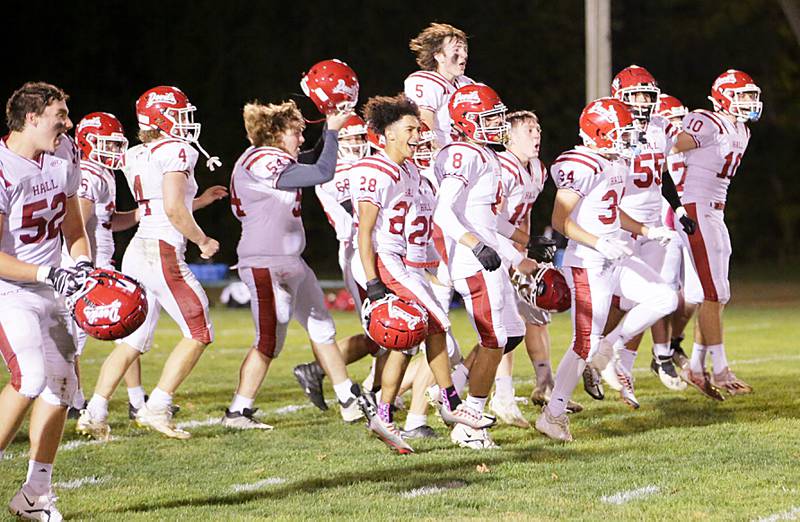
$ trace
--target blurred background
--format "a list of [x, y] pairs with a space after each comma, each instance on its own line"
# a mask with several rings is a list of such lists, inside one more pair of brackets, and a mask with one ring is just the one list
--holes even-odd
[[[432, 21], [448, 22], [470, 35], [467, 75], [495, 87], [510, 110], [533, 109], [540, 115], [543, 129], [542, 159], [547, 163], [577, 142], [577, 118], [585, 103], [585, 73], [584, 2], [580, 0], [453, 1], [388, 3], [347, 0], [326, 3], [262, 1], [258, 2], [197, 0], [193, 2], [26, 2], [6, 13], [4, 65], [0, 81], [0, 95], [5, 99], [26, 80], [45, 80], [64, 88], [72, 97], [69, 104], [74, 123], [90, 111], [109, 111], [121, 118], [132, 146], [136, 141], [134, 102], [144, 90], [164, 83], [182, 88], [198, 108], [196, 116], [202, 124], [201, 145], [223, 160], [223, 167], [211, 174], [200, 160], [195, 174], [201, 189], [214, 184], [228, 185], [231, 166], [247, 146], [240, 110], [245, 102], [256, 99], [267, 102], [296, 98], [308, 119], [319, 117], [312, 105], [300, 95], [299, 77], [318, 60], [337, 57], [352, 66], [360, 77], [362, 102], [372, 95], [401, 92], [404, 78], [417, 68], [407, 42]], [[689, 108], [712, 108], [707, 99], [712, 81], [728, 67], [747, 71], [762, 89], [763, 117], [752, 126], [752, 139], [731, 186], [725, 215], [735, 249], [733, 264], [778, 263], [787, 266], [800, 258], [800, 134], [800, 35], [792, 31], [786, 12], [799, 11], [797, 0], [665, 0], [659, 1], [611, 0], [612, 75], [629, 64], [643, 65], [656, 77], [663, 92], [679, 97]], [[322, 278], [338, 278], [337, 242], [311, 189], [303, 198], [303, 217], [309, 242], [304, 257]], [[233, 264], [240, 228], [225, 200], [195, 214], [199, 224], [222, 244], [216, 261]], [[550, 183], [533, 210], [533, 231], [540, 231], [549, 221], [555, 187]], [[133, 208], [133, 201], [119, 175], [118, 208]], [[117, 258], [121, 256], [132, 232], [117, 234]], [[320, 126], [309, 125], [305, 138], [314, 143]], [[199, 253], [191, 246], [186, 260], [197, 261]]]

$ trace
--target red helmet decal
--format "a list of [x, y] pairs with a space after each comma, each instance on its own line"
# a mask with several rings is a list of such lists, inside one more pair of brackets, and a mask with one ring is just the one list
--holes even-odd
[[81, 151], [82, 160], [89, 161], [106, 168], [117, 169], [122, 166], [123, 158], [128, 146], [128, 141], [125, 137], [122, 125], [113, 114], [102, 112], [93, 112], [81, 119], [76, 128], [75, 136], [77, 145]]
[[337, 110], [352, 110], [357, 103], [359, 91], [359, 81], [354, 71], [345, 63], [336, 59], [322, 61], [314, 65], [302, 77], [300, 85], [305, 95], [311, 99], [321, 113], [326, 115]]

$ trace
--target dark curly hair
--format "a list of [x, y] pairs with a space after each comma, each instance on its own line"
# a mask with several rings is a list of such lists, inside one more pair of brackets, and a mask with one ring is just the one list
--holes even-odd
[[419, 118], [419, 110], [417, 104], [406, 97], [402, 92], [397, 95], [392, 97], [386, 96], [376, 96], [369, 99], [366, 104], [363, 110], [364, 117], [371, 129], [380, 135], [384, 134], [386, 128], [404, 117], [404, 116], [409, 115]]
[[49, 105], [55, 101], [68, 101], [69, 97], [63, 90], [53, 85], [43, 82], [27, 82], [23, 86], [16, 90], [8, 100], [6, 106], [6, 119], [7, 125], [10, 131], [22, 131], [25, 125], [25, 118], [28, 113], [34, 113], [40, 116]]

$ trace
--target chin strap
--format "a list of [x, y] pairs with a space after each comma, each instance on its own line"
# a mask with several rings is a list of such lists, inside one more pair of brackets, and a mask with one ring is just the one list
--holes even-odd
[[208, 152], [201, 146], [199, 142], [195, 141], [194, 143], [200, 152], [208, 158], [206, 164], [207, 168], [213, 172], [216, 168], [221, 166], [222, 164], [221, 160], [216, 156], [210, 156]]

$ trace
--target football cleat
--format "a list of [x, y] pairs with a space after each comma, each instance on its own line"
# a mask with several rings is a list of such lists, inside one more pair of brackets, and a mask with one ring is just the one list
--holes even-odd
[[587, 361], [587, 365], [591, 366], [595, 371], [600, 372], [606, 368], [614, 356], [614, 350], [613, 345], [604, 338], [599, 341], [599, 342], [596, 350]]
[[669, 356], [656, 356], [654, 355], [650, 364], [651, 369], [660, 379], [663, 385], [669, 389], [675, 391], [682, 391], [686, 389], [687, 385], [679, 376], [673, 362], [673, 358]]
[[110, 438], [110, 427], [106, 419], [94, 419], [88, 409], [81, 410], [81, 412], [76, 425], [76, 432], [82, 435], [88, 436], [94, 439], [102, 441], [108, 441]]
[[87, 405], [88, 405], [88, 401], [84, 401], [82, 408], [77, 408], [73, 406], [69, 406], [67, 413], [67, 419], [73, 420], [77, 420], [80, 416], [82, 411], [85, 410]]
[[[543, 406], [549, 403], [551, 389], [545, 389], [535, 388], [530, 397], [532, 403], [539, 406]], [[569, 414], [582, 412], [584, 407], [580, 404], [570, 399], [568, 402], [566, 410]]]
[[587, 364], [583, 372], [583, 382], [586, 393], [596, 400], [604, 400], [604, 391], [599, 373]]
[[720, 391], [711, 382], [708, 372], [694, 372], [687, 367], [681, 371], [681, 379], [698, 389], [702, 393], [713, 400], [723, 401], [724, 397]]
[[437, 412], [441, 406], [441, 393], [440, 388], [437, 384], [433, 384], [425, 390], [426, 399], [429, 405]]
[[363, 415], [366, 419], [368, 423], [376, 415], [378, 410], [377, 399], [374, 393], [370, 391], [365, 391], [356, 395], [357, 399], [357, 403]]
[[672, 358], [675, 365], [679, 368], [683, 369], [688, 368], [689, 362], [690, 360], [681, 346], [681, 343], [685, 337], [681, 336], [671, 340], [670, 344], [670, 348], [673, 353]]
[[439, 412], [442, 419], [448, 426], [452, 426], [456, 424], [463, 424], [475, 429], [483, 429], [489, 427], [496, 423], [496, 418], [488, 415], [482, 414], [468, 406], [463, 402], [454, 410], [450, 410], [447, 404], [440, 404]]
[[616, 391], [621, 391], [623, 387], [622, 383], [620, 381], [617, 377], [617, 373], [615, 369], [615, 362], [612, 360], [600, 373], [603, 381], [612, 389]]
[[641, 406], [635, 396], [633, 376], [626, 371], [619, 359], [615, 359], [611, 364], [617, 380], [621, 386], [619, 391], [622, 402], [634, 409], [637, 409]]
[[500, 398], [495, 393], [490, 400], [490, 408], [496, 415], [499, 420], [505, 424], [527, 429], [530, 428], [530, 424], [525, 418], [519, 408], [514, 397], [507, 399]]
[[304, 364], [300, 364], [293, 369], [293, 373], [304, 392], [313, 405], [323, 411], [329, 409], [324, 399], [322, 383], [325, 376], [324, 371], [319, 364], [315, 362]]
[[500, 448], [491, 438], [487, 429], [475, 429], [463, 424], [457, 424], [451, 432], [450, 437], [452, 442], [463, 448], [467, 448], [476, 450], [495, 449]]
[[400, 454], [408, 454], [414, 452], [413, 448], [404, 441], [401, 432], [393, 422], [381, 419], [380, 415], [375, 415], [369, 421], [368, 427], [372, 432], [392, 449]]
[[713, 384], [717, 387], [725, 391], [731, 395], [748, 394], [752, 392], [753, 388], [748, 384], [736, 377], [736, 375], [727, 367], [719, 373], [714, 373], [712, 379]]
[[[128, 402], [128, 414], [130, 420], [136, 420], [136, 413], [138, 412], [138, 408], [134, 407], [132, 403]], [[180, 410], [180, 406], [175, 404], [170, 404], [170, 410], [173, 417], [178, 414]], [[145, 395], [145, 403], [149, 399], [149, 395]]]
[[273, 426], [257, 421], [254, 416], [258, 408], [251, 409], [245, 408], [240, 412], [231, 412], [227, 407], [221, 421], [221, 425], [228, 428], [243, 430], [250, 430], [254, 429], [263, 430], [272, 430]]
[[434, 438], [439, 438], [439, 436], [432, 427], [427, 425], [423, 425], [415, 428], [411, 430], [401, 430], [401, 437], [406, 440], [411, 439]]
[[537, 419], [535, 423], [535, 429], [541, 433], [552, 439], [567, 442], [573, 441], [569, 428], [569, 420], [567, 414], [562, 414], [556, 417], [550, 414], [548, 407], [546, 406], [542, 408], [542, 412]]
[[23, 485], [11, 500], [8, 505], [8, 509], [11, 514], [24, 519], [53, 522], [59, 522], [63, 520], [61, 513], [57, 510], [55, 503], [58, 497], [54, 493], [52, 489], [43, 495], [37, 495], [32, 493]]
[[167, 437], [181, 440], [185, 440], [191, 437], [190, 433], [180, 428], [176, 427], [172, 419], [172, 413], [169, 407], [161, 409], [151, 409], [147, 403], [138, 410], [136, 416], [136, 423], [141, 427], [157, 431]]

